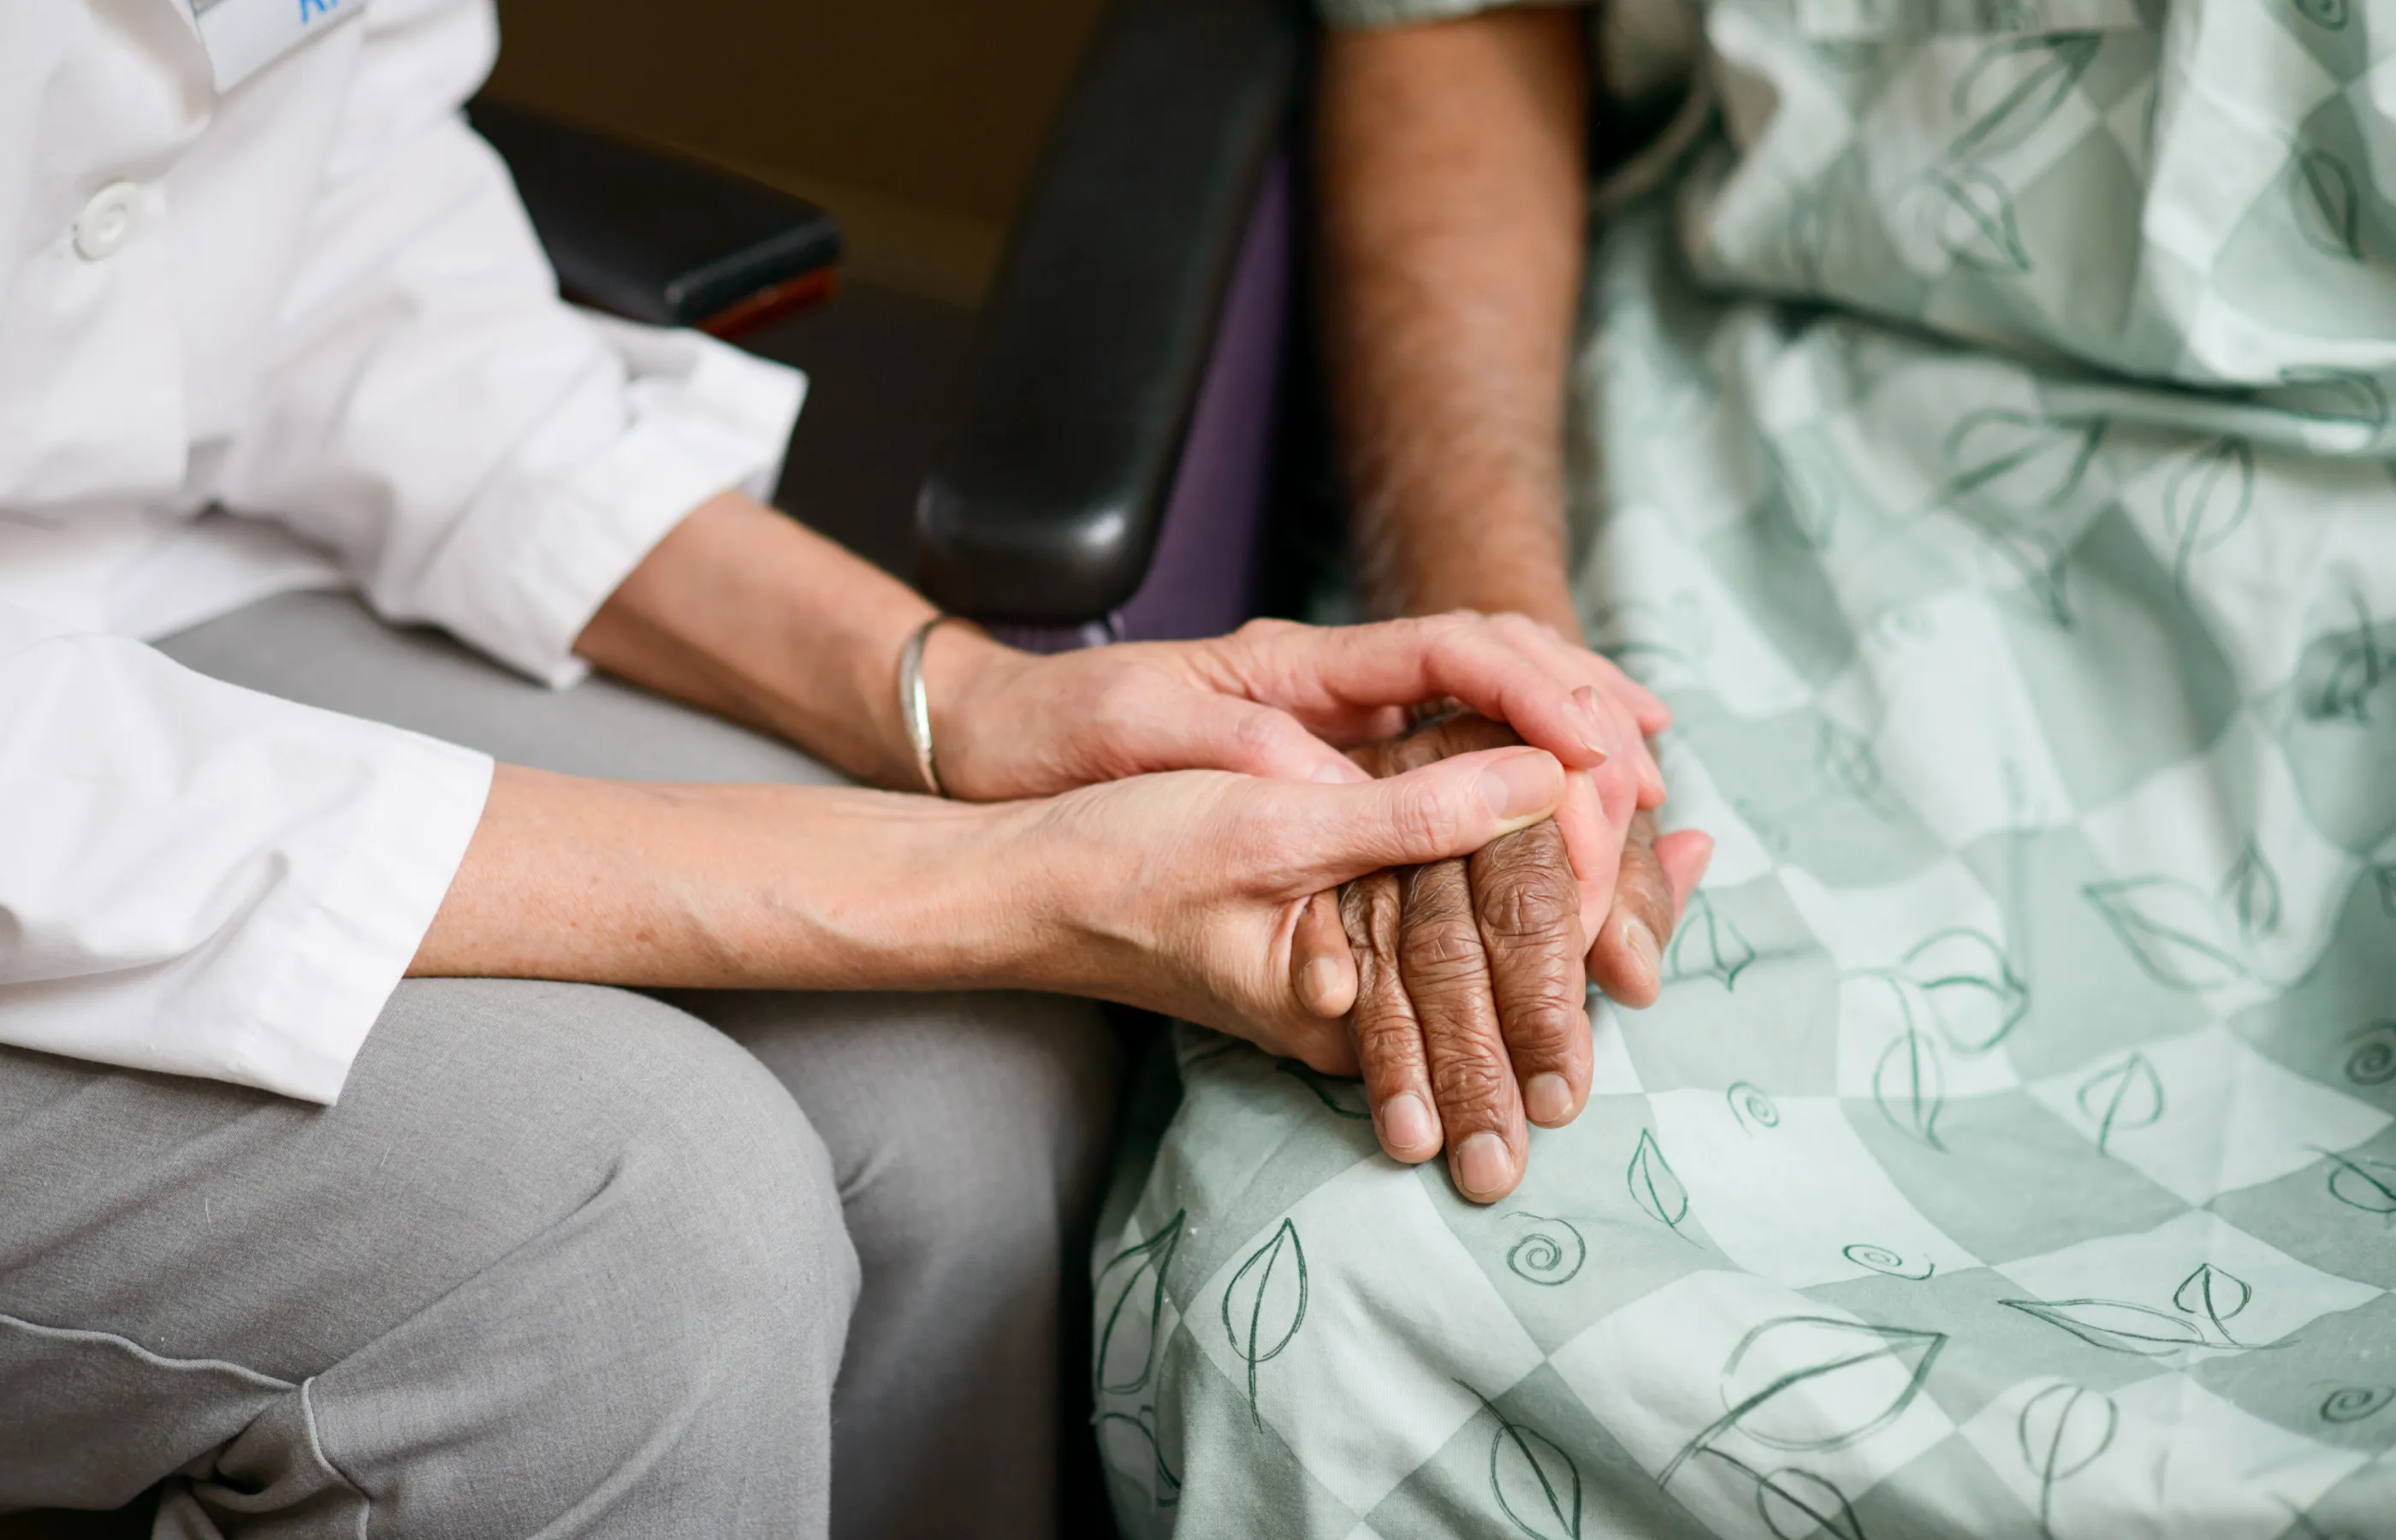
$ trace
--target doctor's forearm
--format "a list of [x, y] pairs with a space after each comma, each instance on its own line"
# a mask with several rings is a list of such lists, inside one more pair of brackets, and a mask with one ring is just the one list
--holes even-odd
[[[580, 634], [575, 651], [602, 669], [652, 689], [782, 736], [870, 784], [922, 790], [898, 714], [896, 664], [907, 635], [935, 610], [901, 583], [805, 526], [738, 492], [710, 498], [683, 520], [618, 589]], [[1005, 650], [967, 628], [944, 627], [933, 637], [927, 663], [952, 671], [966, 652]]]
[[412, 976], [534, 976], [644, 987], [915, 988], [1009, 983], [1034, 951], [1040, 908], [1010, 892], [1011, 863], [994, 856], [1022, 819], [1012, 810], [823, 787], [659, 785], [587, 779], [501, 765], [470, 847], [408, 971]]
[[1526, 7], [1485, 13], [1461, 21], [1331, 34], [1324, 51], [1319, 124], [1325, 326], [1344, 462], [1358, 515], [1357, 544], [1374, 603], [1383, 613], [1519, 609], [1577, 636], [1567, 580], [1561, 456], [1564, 376], [1582, 261], [1584, 60], [1576, 11]]

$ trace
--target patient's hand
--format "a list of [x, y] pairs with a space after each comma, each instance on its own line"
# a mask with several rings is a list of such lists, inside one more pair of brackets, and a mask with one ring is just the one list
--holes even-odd
[[[1528, 1148], [1524, 1121], [1555, 1127], [1576, 1117], [1588, 1095], [1591, 1055], [1584, 970], [1625, 1003], [1648, 1004], [1658, 991], [1657, 957], [1710, 846], [1702, 835], [1667, 835], [1659, 851], [1650, 815], [1634, 812], [1631, 787], [1590, 786], [1578, 815], [1597, 826], [1577, 832], [1575, 844], [1619, 853], [1619, 869], [1586, 882], [1574, 872], [1558, 823], [1551, 820], [1499, 839], [1471, 857], [1370, 875], [1347, 884], [1340, 897], [1340, 923], [1356, 959], [1358, 988], [1349, 1022], [1382, 1147], [1400, 1161], [1425, 1161], [1445, 1146], [1458, 1188], [1474, 1201], [1492, 1201], [1517, 1185]], [[1502, 724], [1458, 713], [1353, 753], [1376, 776], [1387, 776], [1452, 755], [1516, 742]], [[1310, 915], [1299, 943], [1323, 944], [1324, 922]], [[1595, 948], [1584, 942], [1584, 915], [1604, 916]]]

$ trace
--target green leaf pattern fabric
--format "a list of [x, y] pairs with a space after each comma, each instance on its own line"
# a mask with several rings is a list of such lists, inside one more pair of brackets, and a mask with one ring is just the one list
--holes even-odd
[[[1570, 419], [1577, 591], [1592, 636], [1671, 704], [1667, 822], [1713, 832], [1717, 857], [1667, 952], [1656, 1007], [1596, 1011], [1597, 1078], [1577, 1122], [1534, 1135], [1524, 1187], [1489, 1209], [1378, 1154], [1360, 1090], [1185, 1026], [1147, 1072], [1094, 1257], [1097, 1431], [1125, 1535], [1440, 1536], [2396, 1538], [2396, 0], [1613, 0], [1591, 21], [1601, 79], [1693, 80], [1707, 121], [1657, 192], [1599, 206]], [[1480, 9], [1480, 0], [1322, 0], [1335, 25], [1378, 24]]]

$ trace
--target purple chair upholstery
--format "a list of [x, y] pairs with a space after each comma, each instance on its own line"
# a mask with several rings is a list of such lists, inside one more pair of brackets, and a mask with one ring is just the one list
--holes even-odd
[[1294, 267], [1293, 178], [1285, 153], [1269, 169], [1254, 204], [1175, 473], [1161, 532], [1149, 571], [1134, 595], [1105, 622], [1078, 626], [1000, 626], [992, 629], [1004, 639], [1034, 651], [1053, 652], [1117, 640], [1176, 640], [1220, 634], [1253, 617], [1270, 496]]

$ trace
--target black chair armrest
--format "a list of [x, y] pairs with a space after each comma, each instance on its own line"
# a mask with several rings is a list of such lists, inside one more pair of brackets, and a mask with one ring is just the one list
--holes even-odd
[[728, 332], [827, 290], [842, 247], [833, 217], [813, 205], [697, 161], [627, 142], [487, 99], [477, 99], [468, 108], [470, 122], [506, 159], [533, 225], [569, 298], [638, 321]]
[[927, 594], [952, 611], [996, 621], [1072, 625], [1104, 617], [1135, 592], [1150, 562], [1218, 321], [1260, 182], [1285, 138], [1306, 32], [1283, 0], [1119, 0], [1066, 100], [996, 284], [957, 431], [936, 460], [916, 509], [919, 578]]

